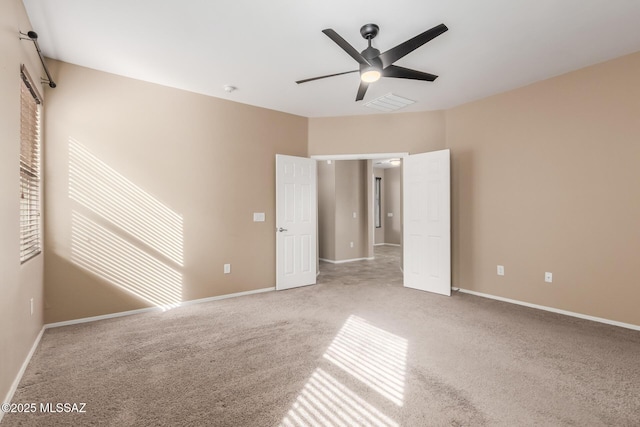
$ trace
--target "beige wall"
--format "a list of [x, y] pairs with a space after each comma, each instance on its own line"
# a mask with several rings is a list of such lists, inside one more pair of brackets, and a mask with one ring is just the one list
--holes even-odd
[[[43, 325], [42, 309], [43, 293], [42, 269], [44, 257], [42, 253], [21, 266], [19, 256], [19, 184], [20, 110], [20, 65], [25, 64], [32, 78], [38, 82], [42, 70], [33, 42], [19, 40], [19, 31], [26, 32], [32, 29], [21, 0], [3, 0], [0, 4], [0, 95], [0, 190], [0, 401], [4, 402], [21, 367]], [[32, 297], [34, 301], [34, 314], [31, 316], [30, 303]]]
[[[402, 216], [400, 194], [401, 196], [400, 171], [400, 167], [389, 168], [384, 169], [384, 176], [383, 180], [385, 199], [385, 211], [383, 211], [383, 221], [385, 225], [384, 230], [384, 243], [391, 244], [401, 245], [401, 226]], [[387, 216], [390, 212], [393, 216], [391, 217]]]
[[318, 187], [318, 228], [319, 258], [331, 260], [335, 260], [335, 217], [336, 207], [335, 200], [336, 196], [335, 175], [335, 162], [331, 161], [317, 161]]
[[431, 112], [383, 114], [360, 116], [321, 118], [309, 118], [309, 155], [350, 154], [394, 153], [401, 152], [417, 153], [445, 149], [445, 123], [443, 110]]
[[[320, 258], [333, 261], [340, 261], [371, 257], [370, 239], [372, 236], [369, 230], [369, 199], [367, 191], [371, 189], [367, 184], [367, 176], [371, 170], [370, 161], [364, 160], [333, 160], [330, 165], [325, 161], [318, 161], [318, 182], [319, 226]], [[355, 211], [357, 218], [352, 218]]]
[[[462, 288], [628, 323], [640, 325], [640, 262], [640, 87], [640, 52], [447, 111], [448, 146], [452, 154], [453, 284]], [[496, 264], [505, 265], [505, 277], [496, 276]], [[544, 283], [544, 271], [553, 272], [553, 283]]]
[[[336, 247], [335, 252], [336, 260], [343, 260], [363, 258], [368, 257], [368, 229], [366, 185], [367, 160], [340, 160], [335, 162], [336, 182], [335, 243]], [[352, 249], [350, 245], [352, 241], [354, 245]], [[353, 218], [353, 213], [356, 213], [356, 218]]]
[[[51, 60], [52, 73], [57, 77], [58, 88], [48, 92], [46, 170], [47, 246], [45, 319], [53, 322], [207, 297], [275, 286], [275, 153], [307, 156], [307, 118], [300, 117], [134, 80]], [[252, 222], [252, 212], [266, 212], [266, 222]], [[231, 274], [223, 275], [224, 263], [231, 263]]]
[[[382, 226], [375, 229], [375, 243], [379, 244], [383, 243], [401, 245], [401, 223], [402, 219], [401, 208], [401, 188], [400, 177], [401, 167], [394, 168], [378, 168], [374, 169], [375, 176], [382, 178], [382, 189], [381, 187], [382, 197], [381, 205], [382, 211]], [[391, 217], [387, 216], [390, 212], [394, 215]]]

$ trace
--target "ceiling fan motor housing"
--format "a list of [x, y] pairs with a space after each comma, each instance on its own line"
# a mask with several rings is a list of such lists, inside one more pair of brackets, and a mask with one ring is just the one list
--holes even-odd
[[368, 48], [362, 51], [361, 54], [369, 63], [371, 65], [360, 64], [360, 71], [363, 72], [367, 70], [372, 68], [380, 71], [383, 69], [383, 65], [381, 59], [379, 58], [380, 52], [379, 50], [372, 47], [368, 47]]

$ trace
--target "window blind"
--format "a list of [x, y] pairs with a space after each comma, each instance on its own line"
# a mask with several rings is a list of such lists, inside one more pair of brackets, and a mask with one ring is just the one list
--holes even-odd
[[22, 264], [41, 252], [40, 200], [40, 112], [39, 105], [41, 101], [24, 67], [21, 72], [22, 81], [21, 88], [21, 130], [20, 153], [20, 259]]

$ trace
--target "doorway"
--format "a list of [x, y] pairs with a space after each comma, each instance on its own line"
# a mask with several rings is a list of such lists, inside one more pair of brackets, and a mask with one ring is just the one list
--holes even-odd
[[[408, 153], [382, 153], [378, 154], [312, 156], [318, 163], [318, 233], [320, 270], [330, 264], [339, 264], [357, 261], [371, 260], [375, 258], [374, 244], [386, 242], [376, 241], [376, 236], [389, 229], [390, 243], [397, 247], [396, 252], [401, 253], [401, 229], [400, 166], [401, 160]], [[376, 176], [385, 176], [385, 169], [389, 169], [388, 178], [379, 181], [380, 186], [376, 195]], [[393, 209], [385, 203], [386, 199], [393, 192]], [[397, 261], [397, 267], [400, 271], [401, 261]], [[389, 189], [384, 189], [385, 184]]]
[[[351, 175], [360, 191], [354, 192], [357, 204], [351, 204], [345, 212], [336, 215], [337, 190], [342, 185], [336, 182], [337, 173], [334, 165], [333, 175], [329, 181], [334, 190], [332, 202], [333, 217], [331, 234], [335, 242], [336, 236], [343, 237], [341, 231], [354, 229], [365, 230], [357, 240], [360, 244], [360, 257], [347, 259], [336, 257], [327, 261], [334, 264], [373, 259], [375, 236], [375, 221], [382, 222], [381, 217], [375, 218], [375, 187], [377, 182], [373, 170], [373, 159], [400, 158], [402, 166], [401, 183], [401, 232], [403, 286], [451, 296], [451, 270], [450, 153], [449, 149], [436, 151], [411, 155], [400, 153], [359, 155], [313, 156], [309, 159], [299, 158], [301, 162], [310, 162], [315, 170], [323, 162], [330, 166], [334, 162], [343, 160], [354, 161], [355, 173]], [[288, 209], [287, 203], [281, 203], [277, 196], [276, 213]], [[316, 241], [319, 247], [320, 239], [316, 239], [318, 229], [309, 234], [309, 242]], [[277, 253], [275, 265], [279, 266], [286, 260]], [[349, 249], [355, 248], [355, 241], [347, 237]], [[311, 199], [303, 197], [305, 207]], [[302, 169], [300, 177], [308, 176]], [[276, 190], [281, 189], [276, 178]], [[290, 287], [305, 285], [296, 283]], [[378, 214], [383, 211], [378, 205]], [[320, 262], [321, 253], [316, 259]]]

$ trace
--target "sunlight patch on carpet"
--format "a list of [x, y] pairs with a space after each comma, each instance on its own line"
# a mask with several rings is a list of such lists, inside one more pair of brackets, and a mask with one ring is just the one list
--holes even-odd
[[[323, 356], [324, 360], [348, 377], [354, 379], [363, 385], [365, 392], [371, 391], [399, 407], [403, 407], [408, 340], [374, 326], [364, 319], [352, 314], [344, 324]], [[281, 427], [336, 426], [364, 426], [395, 427], [399, 424], [387, 416], [356, 392], [352, 390], [319, 367], [313, 373], [280, 425]]]
[[291, 409], [281, 423], [281, 427], [332, 426], [348, 427], [362, 425], [382, 427], [398, 427], [398, 423], [392, 420], [354, 392], [319, 367], [314, 372], [295, 401]]
[[398, 406], [403, 406], [407, 349], [408, 345], [407, 340], [372, 325], [362, 318], [352, 315], [346, 322], [324, 355], [326, 359], [383, 396]]

